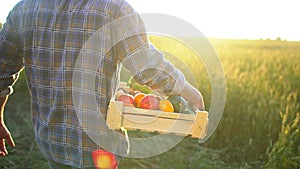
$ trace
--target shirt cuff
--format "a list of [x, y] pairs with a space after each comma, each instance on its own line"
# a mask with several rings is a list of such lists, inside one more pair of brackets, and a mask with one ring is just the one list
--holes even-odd
[[179, 79], [178, 77], [177, 80], [174, 85], [172, 92], [172, 94], [177, 94], [181, 93], [181, 92], [184, 88], [186, 84], [186, 82], [184, 76], [185, 75], [180, 75]]
[[173, 85], [171, 89], [170, 87], [168, 91], [167, 89], [165, 92], [165, 94], [170, 95], [176, 95], [181, 93], [181, 92], [184, 88], [186, 84], [185, 78], [183, 74], [180, 72], [179, 71], [177, 77], [172, 80], [173, 81], [172, 83]]

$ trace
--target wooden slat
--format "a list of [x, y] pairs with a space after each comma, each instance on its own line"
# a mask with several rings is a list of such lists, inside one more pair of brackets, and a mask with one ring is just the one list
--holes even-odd
[[196, 113], [196, 120], [192, 130], [192, 138], [204, 138], [206, 135], [207, 130], [208, 116], [208, 112], [204, 111], [200, 111]]
[[174, 133], [186, 135], [191, 134], [194, 122], [190, 121], [182, 120], [177, 120], [165, 118], [159, 118], [151, 116], [141, 116], [129, 114], [124, 114], [123, 120], [123, 124], [124, 128], [131, 130], [135, 130], [139, 129], [143, 131], [150, 131], [154, 132], [154, 131], [166, 133]]
[[130, 107], [128, 106], [124, 106], [123, 110], [123, 114], [136, 114], [142, 116], [152, 116], [165, 118], [176, 119], [180, 119], [192, 121], [195, 121], [195, 115], [186, 114], [180, 113], [175, 113], [165, 112], [158, 110], [152, 110], [137, 108]]
[[120, 130], [121, 129], [122, 119], [122, 115], [123, 103], [121, 102], [111, 102], [109, 106], [109, 109], [107, 117], [107, 125], [111, 128], [116, 130]]

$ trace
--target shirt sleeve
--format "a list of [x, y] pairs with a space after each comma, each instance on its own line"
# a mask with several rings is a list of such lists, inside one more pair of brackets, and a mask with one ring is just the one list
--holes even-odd
[[7, 95], [10, 95], [13, 91], [12, 87], [18, 78], [19, 74], [19, 73], [23, 68], [23, 62], [22, 51], [20, 47], [18, 38], [13, 26], [13, 22], [11, 18], [11, 12], [10, 14], [7, 18], [7, 22], [3, 25], [3, 27], [0, 31], [0, 97], [3, 97]]
[[180, 93], [183, 89], [185, 85], [185, 78], [182, 72], [177, 69], [172, 63], [165, 59], [164, 54], [157, 49], [149, 42], [144, 24], [138, 14], [128, 5], [126, 7], [122, 7], [121, 14], [125, 19], [119, 25], [120, 33], [119, 37], [124, 37], [121, 42], [117, 46], [117, 52], [121, 57], [121, 62], [124, 67], [130, 72], [133, 77], [139, 84], [146, 85], [150, 87], [155, 90], [163, 91], [167, 95], [176, 94]]

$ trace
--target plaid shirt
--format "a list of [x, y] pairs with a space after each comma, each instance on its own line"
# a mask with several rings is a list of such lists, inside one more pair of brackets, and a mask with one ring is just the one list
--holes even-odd
[[[32, 99], [32, 121], [37, 142], [42, 152], [46, 158], [64, 164], [79, 167], [93, 166], [90, 152], [100, 147], [91, 139], [89, 134], [96, 135], [103, 139], [106, 135], [106, 130], [88, 123], [82, 124], [83, 120], [93, 119], [96, 114], [105, 119], [108, 106], [118, 82], [120, 64], [124, 66], [138, 82], [163, 91], [167, 94], [180, 92], [184, 88], [185, 80], [181, 72], [176, 69], [168, 61], [164, 60], [163, 54], [151, 46], [144, 31], [142, 22], [138, 19], [126, 19], [114, 25], [118, 31], [98, 31], [108, 24], [120, 18], [136, 14], [134, 10], [124, 1], [120, 0], [23, 0], [15, 6], [9, 15], [0, 33], [0, 96], [12, 94], [12, 87], [18, 77], [20, 71], [25, 68], [29, 89]], [[89, 102], [88, 97], [90, 93], [95, 94], [97, 112], [89, 111], [88, 107], [95, 107], [94, 102]], [[102, 59], [96, 60], [89, 58], [90, 52], [96, 46], [98, 54], [92, 51], [92, 55], [100, 55]], [[94, 34], [98, 34], [95, 43], [89, 43]], [[80, 91], [80, 95], [74, 100], [74, 90]], [[84, 78], [89, 75], [95, 79], [90, 81]], [[117, 44], [114, 40], [115, 36], [121, 37]], [[84, 71], [83, 78], [77, 75]], [[106, 51], [105, 49], [112, 44], [112, 48]], [[91, 86], [94, 91], [86, 91]]]

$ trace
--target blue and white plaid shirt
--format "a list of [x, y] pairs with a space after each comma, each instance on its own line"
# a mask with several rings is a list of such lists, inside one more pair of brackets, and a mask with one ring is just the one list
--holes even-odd
[[[143, 29], [141, 20], [129, 19], [114, 25], [120, 34], [116, 35], [114, 31], [98, 31], [103, 27], [120, 18], [137, 14], [124, 0], [23, 0], [15, 6], [9, 15], [0, 33], [0, 95], [4, 96], [12, 93], [12, 87], [16, 80], [20, 71], [25, 68], [28, 84], [32, 99], [32, 120], [38, 145], [45, 157], [63, 164], [79, 167], [86, 167], [93, 166], [91, 158], [91, 151], [99, 148], [83, 129], [80, 120], [92, 118], [89, 113], [82, 111], [79, 120], [74, 100], [74, 72], [81, 72], [80, 68], [76, 67], [78, 59], [86, 66], [98, 67], [93, 83], [100, 114], [105, 118], [110, 100], [113, 96], [119, 74], [118, 69], [121, 64], [128, 69], [137, 82], [162, 90], [167, 94], [178, 93], [182, 90], [185, 84], [185, 80], [181, 72], [174, 68], [172, 64], [164, 60], [163, 54], [152, 48]], [[105, 44], [107, 40], [113, 42], [115, 36], [124, 37], [108, 51], [104, 55], [100, 52], [102, 59], [97, 63], [85, 59], [83, 54], [88, 54], [89, 48], [87, 43], [96, 33], [102, 44], [95, 44], [99, 50], [106, 48]], [[81, 87], [91, 82], [75, 78]], [[101, 131], [90, 130], [89, 132], [100, 133], [101, 136], [105, 136], [105, 130]], [[88, 103], [78, 107], [83, 111], [86, 107], [94, 106]], [[80, 103], [85, 99], [81, 98]], [[130, 37], [127, 35], [135, 35]]]

